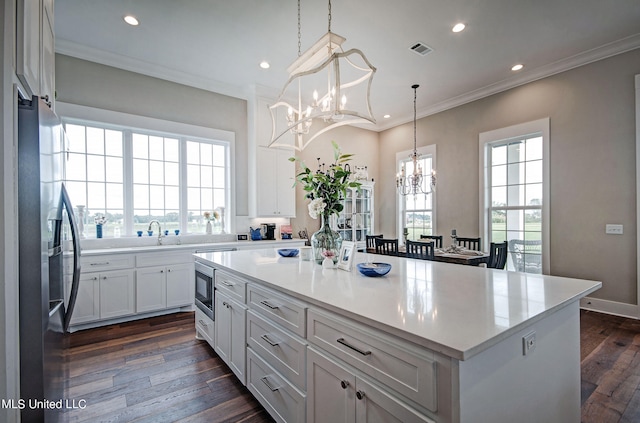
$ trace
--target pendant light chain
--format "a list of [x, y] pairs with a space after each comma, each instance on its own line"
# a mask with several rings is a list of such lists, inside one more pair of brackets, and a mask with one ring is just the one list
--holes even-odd
[[302, 56], [301, 55], [301, 9], [300, 0], [298, 0], [298, 8], [297, 12], [298, 28], [297, 26], [298, 32], [298, 57]]
[[417, 101], [417, 91], [418, 85], [413, 85], [414, 91], [414, 156], [417, 156], [417, 134], [416, 130], [417, 110], [417, 105], [416, 107]]
[[328, 3], [328, 31], [330, 34], [331, 30], [331, 21], [332, 17], [331, 8], [331, 0], [329, 0]]

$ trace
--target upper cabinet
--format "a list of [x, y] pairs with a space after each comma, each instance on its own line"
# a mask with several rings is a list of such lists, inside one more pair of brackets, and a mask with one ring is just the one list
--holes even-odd
[[[295, 164], [288, 159], [295, 155], [295, 150], [288, 148], [272, 148], [268, 147], [272, 132], [272, 122], [269, 107], [271, 103], [269, 99], [257, 96], [253, 108], [253, 118], [248, 120], [254, 124], [252, 136], [254, 142], [249, 146], [250, 164], [250, 182], [252, 187], [251, 202], [251, 215], [257, 217], [295, 217], [295, 190], [294, 186], [295, 176]], [[293, 137], [284, 136], [280, 142], [293, 142]]]
[[35, 95], [44, 99], [52, 108], [55, 95], [54, 81], [55, 69], [54, 5], [54, 0], [17, 0], [16, 49], [16, 73], [22, 85], [23, 93], [28, 97]]

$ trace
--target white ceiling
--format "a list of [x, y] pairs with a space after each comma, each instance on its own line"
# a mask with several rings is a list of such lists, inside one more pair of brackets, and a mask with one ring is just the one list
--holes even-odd
[[[382, 130], [413, 119], [413, 84], [418, 83], [418, 117], [423, 116], [605, 57], [640, 47], [640, 0], [332, 0], [332, 31], [345, 37], [344, 49], [355, 48], [362, 50], [377, 70], [371, 87], [371, 102], [377, 125], [371, 129]], [[297, 1], [290, 0], [55, 0], [56, 51], [65, 54], [246, 99], [258, 86], [277, 94], [287, 80], [286, 69], [297, 56]], [[323, 0], [301, 0], [302, 50], [308, 48], [327, 31], [327, 2]], [[423, 42], [435, 51], [423, 57], [409, 50], [417, 42]], [[125, 14], [133, 14], [141, 21], [138, 27], [130, 27], [121, 20]], [[450, 30], [457, 21], [468, 25], [463, 32], [456, 34]], [[526, 68], [514, 74], [510, 69], [515, 63], [523, 63]], [[263, 60], [269, 60], [271, 68], [263, 71], [258, 65]], [[391, 114], [391, 119], [383, 119], [383, 114]]]

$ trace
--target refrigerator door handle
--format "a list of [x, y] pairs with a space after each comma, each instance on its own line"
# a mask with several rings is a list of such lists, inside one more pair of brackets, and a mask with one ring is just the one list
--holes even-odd
[[61, 194], [59, 212], [62, 213], [62, 206], [66, 209], [69, 220], [71, 232], [74, 256], [73, 261], [73, 273], [72, 286], [64, 319], [64, 331], [67, 332], [70, 325], [71, 318], [75, 305], [79, 287], [80, 267], [80, 261], [81, 249], [79, 239], [79, 234], [75, 217], [72, 205], [64, 184], [63, 182], [61, 189]]

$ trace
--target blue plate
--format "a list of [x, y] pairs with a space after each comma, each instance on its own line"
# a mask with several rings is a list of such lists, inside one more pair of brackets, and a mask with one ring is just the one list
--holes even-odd
[[294, 257], [298, 255], [299, 251], [298, 249], [277, 249], [278, 253], [283, 257]]
[[365, 276], [372, 277], [376, 277], [386, 275], [391, 269], [391, 265], [387, 263], [358, 263], [357, 267], [361, 274]]

